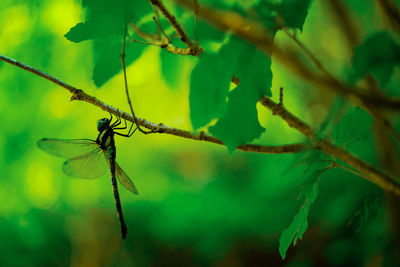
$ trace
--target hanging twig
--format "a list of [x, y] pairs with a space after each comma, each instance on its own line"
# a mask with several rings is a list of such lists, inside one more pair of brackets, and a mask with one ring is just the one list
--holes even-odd
[[145, 134], [153, 133], [156, 132], [152, 130], [150, 131], [145, 131], [142, 129], [141, 128], [137, 121], [132, 105], [129, 93], [127, 78], [126, 72], [125, 57], [126, 56], [125, 52], [125, 48], [127, 32], [127, 20], [126, 18], [125, 25], [123, 39], [122, 43], [121, 60], [123, 72], [124, 81], [125, 89], [126, 94], [128, 103], [131, 111], [134, 122], [137, 127], [137, 129], [141, 132]]

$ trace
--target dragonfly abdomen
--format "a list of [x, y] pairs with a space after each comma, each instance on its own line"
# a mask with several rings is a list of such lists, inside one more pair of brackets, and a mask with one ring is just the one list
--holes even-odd
[[127, 235], [127, 227], [125, 223], [121, 205], [116, 178], [115, 171], [115, 157], [111, 157], [110, 159], [109, 157], [109, 162], [111, 177], [111, 181], [113, 189], [114, 197], [117, 210], [117, 213], [120, 223], [122, 238], [125, 239]]

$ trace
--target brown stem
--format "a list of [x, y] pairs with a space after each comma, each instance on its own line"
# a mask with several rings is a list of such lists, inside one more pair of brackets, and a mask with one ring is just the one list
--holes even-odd
[[187, 46], [191, 51], [190, 55], [200, 56], [204, 51], [200, 46], [192, 42], [191, 40], [183, 28], [178, 22], [175, 17], [169, 11], [165, 6], [161, 0], [150, 0], [150, 1], [155, 7], [156, 5], [163, 15], [173, 27], [176, 31], [180, 38]]
[[398, 33], [400, 32], [400, 13], [398, 7], [398, 5], [392, 0], [375, 0], [375, 1], [380, 9], [383, 16], [389, 23], [392, 28]]

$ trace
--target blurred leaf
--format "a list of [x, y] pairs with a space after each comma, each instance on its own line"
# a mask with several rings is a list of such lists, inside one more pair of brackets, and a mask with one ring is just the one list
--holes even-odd
[[254, 46], [246, 44], [239, 56], [237, 66], [234, 73], [236, 77], [240, 79], [240, 83], [229, 95], [229, 100], [227, 109], [223, 117], [219, 119], [215, 126], [209, 128], [210, 132], [215, 136], [222, 140], [227, 147], [230, 154], [235, 150], [237, 146], [250, 142], [260, 136], [266, 130], [259, 124], [256, 107], [256, 104], [263, 95], [271, 96], [270, 88], [272, 83], [272, 73], [270, 69], [271, 63], [270, 58], [260, 51], [256, 50]]
[[302, 238], [304, 234], [308, 227], [308, 223], [307, 219], [311, 206], [315, 201], [318, 196], [319, 191], [318, 184], [319, 177], [328, 169], [317, 169], [312, 173], [308, 180], [303, 186], [302, 190], [300, 193], [300, 197], [304, 197], [304, 201], [299, 211], [293, 219], [288, 228], [284, 229], [281, 234], [279, 241], [279, 251], [282, 259], [285, 259], [287, 250], [292, 242], [294, 247], [298, 240]]
[[372, 136], [371, 127], [373, 120], [372, 116], [367, 112], [359, 107], [349, 108], [348, 110], [339, 123], [338, 123], [333, 126], [332, 133], [331, 137], [335, 140], [335, 144], [339, 146], [347, 146], [351, 143], [353, 145], [362, 140], [364, 140]]
[[292, 28], [298, 28], [302, 32], [303, 25], [307, 16], [309, 7], [311, 2], [310, 0], [283, 0], [279, 3], [270, 0], [268, 1], [261, 1], [257, 7], [256, 12], [262, 16], [264, 25], [268, 28], [276, 30], [277, 26], [276, 20], [276, 15], [279, 15], [280, 19], [282, 19], [284, 23], [284, 26]]
[[223, 46], [217, 54], [203, 54], [199, 61], [192, 72], [190, 80], [190, 93], [189, 97], [190, 111], [190, 115], [193, 127], [195, 129], [205, 125], [213, 119], [222, 115], [226, 108], [226, 98], [228, 93], [232, 75], [237, 62], [237, 57], [242, 48], [242, 44], [234, 40], [232, 40]]
[[296, 159], [294, 166], [290, 167], [291, 168], [302, 165], [303, 164], [307, 165], [307, 169], [303, 172], [305, 173], [309, 172], [313, 172], [319, 169], [326, 169], [332, 162], [332, 156], [325, 153], [319, 150], [313, 150], [304, 153], [303, 157], [300, 153], [297, 161]]
[[353, 216], [348, 223], [347, 226], [355, 232], [359, 232], [363, 227], [377, 215], [377, 212], [380, 207], [382, 199], [382, 197], [381, 196], [373, 195], [375, 196], [370, 196], [366, 198], [365, 199], [361, 205], [361, 207], [355, 212]]
[[331, 133], [326, 133], [331, 130], [331, 126], [334, 121], [335, 121], [337, 116], [340, 115], [342, 109], [346, 107], [343, 99], [339, 97], [336, 97], [331, 105], [325, 118], [320, 125], [319, 130], [318, 128], [318, 133], [322, 138]]
[[[114, 43], [110, 40], [109, 42], [97, 41], [94, 42], [94, 50], [96, 61], [93, 71], [93, 75], [92, 77], [94, 82], [97, 87], [100, 87], [116, 74], [123, 69], [122, 68], [121, 57], [120, 57], [122, 45], [122, 39], [121, 42]], [[126, 55], [125, 62], [127, 66], [137, 59], [141, 54], [146, 45], [137, 43], [126, 43], [125, 51]]]
[[221, 42], [225, 37], [225, 32], [222, 31], [212, 25], [211, 25], [204, 21], [200, 20], [195, 24], [194, 31], [194, 36], [196, 39], [200, 44], [205, 41], [211, 40]]
[[353, 72], [350, 77], [350, 81], [354, 82], [370, 73], [376, 78], [380, 87], [384, 88], [390, 80], [391, 76], [393, 73], [394, 67], [400, 63], [400, 47], [394, 40], [388, 32], [378, 32], [368, 37], [360, 46], [355, 48], [353, 59]]

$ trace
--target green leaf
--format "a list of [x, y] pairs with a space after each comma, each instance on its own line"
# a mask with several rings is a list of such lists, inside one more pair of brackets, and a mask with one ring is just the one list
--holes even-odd
[[270, 88], [272, 83], [271, 60], [260, 51], [256, 50], [254, 46], [245, 44], [238, 60], [237, 66], [234, 72], [235, 76], [239, 78], [240, 82], [239, 86], [232, 91], [229, 95], [229, 100], [227, 109], [223, 117], [219, 119], [215, 126], [209, 128], [209, 131], [215, 136], [222, 140], [228, 149], [229, 153], [233, 152], [237, 146], [250, 142], [259, 137], [266, 130], [259, 124], [256, 107], [257, 103], [263, 95], [271, 96]]
[[248, 91], [252, 93], [253, 100], [257, 103], [262, 96], [266, 95], [270, 97], [272, 94], [270, 89], [272, 84], [272, 80], [271, 61], [270, 57], [266, 56], [262, 51], [256, 49], [254, 46], [246, 44], [239, 57], [237, 66], [234, 73], [236, 77], [240, 80], [240, 86], [246, 87]]
[[142, 16], [151, 11], [150, 5], [144, 1], [140, 4], [135, 3], [134, 6], [132, 2], [125, 0], [109, 0], [101, 1], [87, 0], [82, 2], [82, 5], [88, 9], [86, 20], [87, 21], [79, 23], [70, 29], [70, 30], [65, 36], [69, 41], [78, 42], [95, 38], [104, 38], [113, 35], [118, 35], [122, 37], [125, 25], [125, 15], [126, 13], [128, 22], [132, 21], [136, 21]]
[[[121, 62], [120, 57], [125, 26], [125, 22], [135, 22], [148, 13], [152, 12], [151, 6], [148, 1], [110, 0], [99, 1], [95, 0], [82, 0], [82, 6], [87, 8], [87, 14], [85, 22], [81, 22], [72, 27], [65, 36], [69, 40], [76, 43], [87, 40], [94, 39], [94, 44], [93, 48], [94, 52], [94, 59], [93, 80], [98, 88], [121, 70]], [[126, 48], [126, 67], [140, 56], [143, 46], [136, 44], [133, 46], [127, 43]]]
[[281, 1], [268, 0], [264, 1], [260, 1], [258, 5], [254, 8], [255, 12], [263, 19], [260, 22], [264, 24], [264, 26], [270, 30], [271, 35], [275, 35], [276, 31], [282, 26], [282, 22], [286, 27], [301, 29], [299, 30], [302, 31], [303, 25], [307, 16], [309, 7], [311, 3], [311, 0], [283, 0]]
[[168, 86], [172, 89], [173, 89], [178, 86], [180, 81], [182, 77], [181, 73], [181, 69], [184, 64], [185, 57], [173, 54], [169, 52], [164, 49], [160, 49], [160, 63], [161, 71], [162, 75]]
[[[109, 42], [102, 42], [96, 41], [94, 44], [95, 58], [97, 59], [93, 70], [93, 75], [92, 77], [94, 82], [97, 87], [101, 87], [105, 83], [111, 78], [122, 70], [121, 57], [120, 57], [122, 45], [122, 39], [121, 42], [114, 43], [110, 40]], [[127, 66], [130, 64], [140, 56], [145, 46], [144, 44], [132, 43], [126, 43], [126, 51], [125, 49], [126, 56], [125, 61]]]
[[222, 140], [227, 147], [230, 154], [235, 150], [237, 146], [250, 142], [254, 139], [259, 137], [265, 130], [264, 128], [260, 126], [257, 115], [256, 104], [252, 100], [252, 96], [248, 94], [248, 91], [244, 88], [237, 87], [229, 96], [229, 102], [227, 110], [223, 118], [219, 120], [216, 125], [209, 128], [209, 131], [215, 136]]
[[220, 116], [225, 111], [226, 105], [226, 97], [228, 93], [232, 71], [225, 68], [224, 62], [216, 55], [212, 55], [204, 54], [192, 72], [190, 82], [190, 92], [189, 96], [190, 112], [191, 121], [194, 129], [197, 129], [209, 123], [212, 119]]
[[237, 62], [236, 58], [242, 49], [242, 45], [232, 38], [230, 42], [223, 46], [217, 54], [203, 54], [198, 63], [193, 70], [190, 79], [190, 89], [189, 100], [191, 121], [194, 129], [197, 129], [209, 123], [212, 119], [220, 117], [224, 112], [226, 108], [226, 99], [228, 94], [231, 78]]
[[82, 22], [77, 24], [69, 30], [69, 32], [64, 35], [64, 37], [71, 41], [76, 43], [93, 38], [92, 35], [91, 27], [87, 24]]
[[346, 113], [339, 122], [333, 125], [331, 137], [334, 139], [335, 145], [342, 146], [349, 146], [350, 144], [354, 145], [358, 142], [366, 139], [372, 137], [371, 131], [371, 127], [373, 122], [373, 117], [367, 112], [359, 107], [349, 108]]
[[310, 0], [283, 0], [280, 4], [276, 6], [275, 10], [280, 16], [284, 21], [285, 26], [293, 28], [297, 28], [302, 31], [306, 16], [307, 16], [309, 7], [311, 2]]
[[394, 67], [400, 63], [400, 47], [394, 40], [388, 32], [378, 32], [368, 37], [360, 46], [355, 48], [353, 59], [353, 72], [350, 77], [350, 81], [354, 82], [361, 78], [365, 77], [368, 74], [372, 74], [377, 80], [380, 87], [384, 88], [390, 80], [394, 70]]
[[327, 169], [317, 169], [312, 173], [307, 182], [303, 186], [302, 190], [300, 193], [300, 197], [304, 197], [304, 202], [288, 227], [282, 231], [279, 241], [279, 251], [282, 259], [285, 259], [287, 250], [292, 242], [294, 247], [298, 240], [302, 238], [304, 234], [308, 227], [308, 222], [307, 220], [311, 205], [314, 203], [318, 196], [319, 190], [318, 184], [319, 178]]

